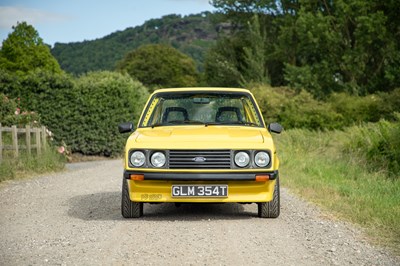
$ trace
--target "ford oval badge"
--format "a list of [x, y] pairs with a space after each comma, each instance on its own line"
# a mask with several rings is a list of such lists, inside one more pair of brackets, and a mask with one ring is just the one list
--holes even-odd
[[205, 162], [207, 159], [203, 157], [196, 157], [192, 159], [192, 161], [197, 162]]

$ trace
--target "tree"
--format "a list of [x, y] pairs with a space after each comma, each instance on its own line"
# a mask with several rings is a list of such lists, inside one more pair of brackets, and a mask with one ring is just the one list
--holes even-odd
[[239, 68], [239, 58], [238, 54], [242, 48], [240, 39], [221, 38], [214, 47], [209, 50], [206, 57], [204, 66], [205, 70], [205, 78], [206, 82], [209, 86], [224, 87], [239, 87], [243, 79], [242, 75]]
[[165, 45], [144, 45], [126, 55], [123, 60], [119, 62], [117, 68], [119, 71], [126, 72], [134, 78], [138, 80], [147, 86], [154, 88], [159, 86], [164, 87], [185, 87], [196, 86], [198, 77], [194, 61], [191, 58], [172, 47]]
[[[279, 0], [213, 0], [212, 4], [223, 14], [224, 20], [234, 24], [232, 36], [227, 38], [232, 42], [236, 42], [239, 36], [244, 36], [249, 40], [241, 43], [243, 52], [236, 53], [236, 68], [247, 81], [251, 72], [250, 80], [257, 80], [261, 73], [268, 73], [271, 79], [271, 85], [289, 85], [298, 89], [305, 89], [317, 97], [323, 98], [332, 93], [344, 91], [362, 95], [379, 91], [390, 91], [400, 86], [400, 32], [398, 15], [400, 8], [396, 1], [381, 1], [345, 0], [325, 1], [321, 0], [311, 1]], [[259, 30], [254, 20], [250, 23], [251, 18], [255, 13], [259, 18]], [[262, 60], [268, 72], [262, 72]], [[225, 37], [218, 42], [227, 42]], [[249, 22], [251, 27], [245, 27]], [[264, 49], [264, 53], [259, 52]]]
[[242, 82], [244, 84], [255, 83], [259, 83], [270, 84], [270, 80], [268, 72], [267, 64], [266, 51], [266, 46], [265, 37], [266, 33], [261, 29], [258, 15], [254, 15], [254, 16], [251, 22], [248, 22], [249, 32], [249, 39], [251, 40], [249, 46], [243, 48], [244, 50], [244, 76]]
[[[321, 97], [335, 91], [345, 91], [361, 95], [381, 90], [390, 90], [399, 85], [399, 80], [395, 81], [393, 69], [399, 69], [399, 50], [396, 46], [396, 38], [388, 31], [388, 17], [376, 5], [373, 1], [361, 1], [357, 0], [349, 1], [337, 0], [324, 6], [310, 3], [302, 5], [294, 22], [290, 27], [295, 29], [290, 31], [287, 26], [283, 26], [281, 32], [283, 38], [279, 41], [279, 46], [289, 50], [295, 49], [295, 57], [288, 60], [282, 57], [286, 65], [285, 69], [286, 73], [285, 77], [290, 85], [307, 89], [317, 96]], [[291, 32], [291, 36], [286, 34]]]
[[[224, 78], [230, 83], [223, 84], [223, 78], [218, 78], [222, 83], [220, 86], [231, 86], [230, 84], [234, 83], [244, 86], [251, 83], [266, 83], [275, 86], [283, 85], [284, 81], [283, 74], [283, 64], [276, 56], [276, 42], [280, 25], [280, 21], [284, 13], [292, 12], [293, 6], [273, 0], [262, 0], [258, 1], [250, 0], [213, 0], [212, 3], [220, 12], [216, 22], [230, 25], [230, 33], [226, 34], [226, 31], [220, 32], [220, 37], [215, 45], [210, 51], [211, 56], [207, 56], [205, 67], [206, 79], [212, 86], [215, 82], [215, 77], [221, 76], [220, 73], [227, 72], [226, 65], [230, 69], [234, 69], [237, 73], [230, 77]], [[233, 46], [233, 54], [228, 52]], [[229, 64], [222, 64], [219, 62], [229, 62]]]
[[0, 51], [0, 69], [7, 70], [13, 72], [20, 71], [25, 73], [33, 70], [40, 69], [50, 71], [56, 73], [60, 73], [61, 71], [60, 67], [56, 59], [51, 55], [49, 47], [45, 44], [43, 42], [38, 33], [33, 26], [29, 25], [25, 22], [22, 22], [12, 27], [13, 33], [9, 34], [7, 39], [3, 41], [1, 50]]

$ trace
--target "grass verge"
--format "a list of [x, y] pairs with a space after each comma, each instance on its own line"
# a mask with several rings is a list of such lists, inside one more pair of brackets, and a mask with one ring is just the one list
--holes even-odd
[[29, 155], [25, 153], [21, 153], [18, 158], [13, 158], [10, 154], [5, 154], [4, 158], [0, 164], [0, 182], [7, 180], [24, 177], [31, 176], [35, 174], [47, 173], [48, 172], [59, 171], [63, 169], [65, 164], [65, 158], [61, 155], [55, 150], [49, 147], [45, 150], [41, 152], [43, 153], [39, 156], [35, 154]]
[[357, 224], [361, 225], [376, 244], [390, 247], [396, 254], [400, 254], [400, 177], [389, 176], [386, 167], [379, 167], [371, 168], [368, 161], [364, 157], [348, 148], [352, 139], [351, 135], [361, 128], [353, 127], [342, 131], [317, 132], [306, 130], [289, 130], [276, 138], [281, 164], [282, 185], [287, 187], [296, 193], [338, 216]]

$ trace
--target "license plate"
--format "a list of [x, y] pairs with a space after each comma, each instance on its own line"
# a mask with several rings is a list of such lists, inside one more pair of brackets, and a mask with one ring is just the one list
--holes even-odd
[[172, 197], [227, 197], [228, 195], [228, 185], [172, 185], [172, 187], [171, 191]]

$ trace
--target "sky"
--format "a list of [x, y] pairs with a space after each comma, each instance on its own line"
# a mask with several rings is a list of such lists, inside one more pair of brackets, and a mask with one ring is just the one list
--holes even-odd
[[61, 43], [76, 42], [87, 40], [91, 40], [103, 37], [113, 32], [136, 26], [141, 25], [146, 21], [153, 18], [160, 18], [165, 15], [172, 14], [179, 14], [184, 15], [195, 14], [205, 11], [214, 11], [215, 9], [209, 4], [209, 0], [116, 0], [112, 1], [108, 0], [0, 0], [0, 44], [12, 31], [12, 26], [20, 22], [25, 21], [36, 29], [44, 42], [52, 46], [57, 42]]

